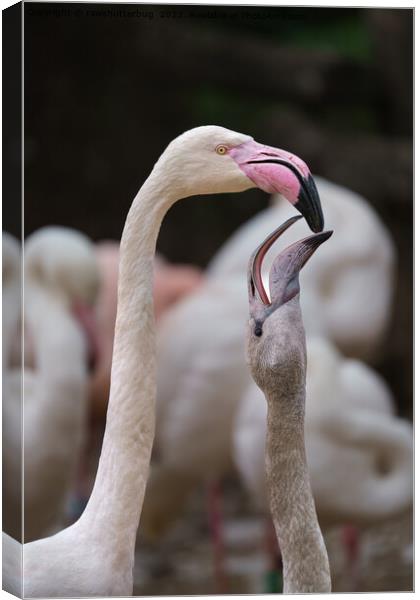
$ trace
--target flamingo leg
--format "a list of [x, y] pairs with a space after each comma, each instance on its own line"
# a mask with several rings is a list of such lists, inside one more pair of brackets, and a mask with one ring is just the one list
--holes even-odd
[[346, 524], [342, 530], [342, 539], [344, 547], [349, 576], [351, 584], [351, 591], [358, 591], [360, 580], [359, 560], [360, 554], [360, 536], [358, 528], [351, 524]]
[[265, 546], [267, 554], [269, 558], [269, 565], [268, 570], [265, 575], [265, 586], [264, 593], [281, 593], [283, 588], [282, 571], [282, 557], [274, 527], [273, 522], [271, 518], [267, 518], [265, 522]]
[[208, 520], [212, 543], [213, 555], [214, 575], [218, 594], [224, 594], [229, 592], [229, 583], [225, 568], [225, 549], [223, 537], [223, 520], [221, 504], [222, 504], [222, 490], [220, 481], [215, 481], [209, 484], [207, 496], [208, 500]]

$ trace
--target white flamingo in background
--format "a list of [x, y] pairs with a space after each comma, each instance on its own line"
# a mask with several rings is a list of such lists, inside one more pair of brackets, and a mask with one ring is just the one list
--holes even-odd
[[[314, 230], [322, 229], [322, 215], [316, 191], [306, 165], [296, 157], [281, 150], [257, 144], [252, 138], [215, 126], [205, 126], [188, 131], [174, 140], [162, 155], [134, 200], [128, 215], [121, 240], [117, 314], [112, 367], [110, 396], [103, 445], [94, 487], [86, 509], [76, 523], [53, 536], [26, 544], [23, 551], [24, 573], [24, 593], [26, 597], [63, 596], [93, 596], [131, 595], [133, 590], [134, 547], [147, 478], [154, 434], [155, 368], [155, 345], [152, 291], [153, 261], [157, 237], [163, 217], [172, 204], [181, 198], [189, 195], [239, 191], [258, 186], [270, 192], [274, 189], [287, 193], [289, 198], [304, 214]], [[8, 538], [6, 544], [14, 541]]]
[[267, 431], [265, 453], [265, 466], [270, 507], [277, 536], [282, 553], [285, 593], [324, 593], [332, 591], [328, 557], [318, 521], [312, 494], [305, 449], [304, 431], [306, 387], [306, 343], [299, 301], [299, 272], [318, 247], [332, 235], [331, 231], [316, 234], [301, 240], [289, 246], [278, 255], [271, 266], [269, 277], [270, 300], [266, 293], [261, 279], [260, 266], [267, 249], [295, 219], [290, 219], [266, 238], [251, 257], [248, 272], [249, 319], [247, 330], [247, 356], [252, 377], [263, 392], [267, 403]]
[[[144, 507], [144, 527], [151, 538], [155, 538], [165, 531], [179, 514], [192, 488], [201, 482], [217, 479], [232, 467], [231, 444], [235, 413], [250, 383], [243, 350], [243, 321], [247, 313], [245, 273], [249, 256], [260, 240], [269, 234], [275, 224], [289, 217], [289, 203], [280, 200], [240, 228], [215, 256], [208, 269], [206, 281], [195, 294], [187, 298], [165, 315], [160, 324], [158, 335], [158, 352], [157, 437], [158, 459], [153, 469]], [[307, 334], [326, 336], [345, 351], [359, 356], [372, 355], [376, 352], [388, 321], [391, 301], [394, 248], [388, 233], [366, 201], [352, 192], [319, 178], [317, 180], [328, 225], [336, 234], [322, 251], [311, 259], [311, 268], [301, 273], [302, 311]], [[305, 235], [305, 223], [297, 222], [293, 230], [284, 232], [285, 243], [290, 243], [295, 235]], [[267, 275], [263, 266], [262, 279]], [[267, 264], [271, 254], [268, 250]]]
[[[2, 236], [2, 371], [3, 427], [2, 467], [4, 480], [2, 494], [3, 518], [3, 529], [11, 531], [20, 539], [21, 535], [20, 519], [17, 518], [20, 514], [22, 488], [21, 483], [21, 469], [22, 465], [20, 447], [20, 431], [9, 431], [7, 426], [8, 418], [8, 398], [11, 390], [13, 395], [13, 401], [19, 405], [15, 409], [20, 410], [21, 386], [20, 378], [13, 377], [14, 370], [20, 366], [21, 356], [20, 348], [21, 288], [21, 249], [19, 241], [8, 233], [3, 231]], [[6, 553], [4, 555], [4, 569], [19, 572], [19, 552]], [[12, 584], [12, 593], [21, 594], [21, 587], [18, 576]], [[9, 437], [18, 436], [13, 443], [9, 443]]]
[[24, 473], [24, 539], [30, 541], [58, 529], [63, 523], [65, 505], [75, 474], [75, 468], [81, 452], [86, 426], [88, 368], [88, 344], [94, 329], [89, 329], [88, 341], [73, 311], [73, 307], [87, 327], [87, 316], [95, 299], [98, 282], [97, 268], [92, 244], [80, 233], [63, 228], [49, 227], [40, 230], [30, 236], [25, 243], [25, 303], [24, 307], [25, 357], [24, 371], [16, 361], [14, 368], [8, 370], [3, 389], [5, 434], [4, 443], [5, 494], [4, 529], [17, 539], [21, 539], [20, 439], [22, 410], [21, 399], [21, 379], [23, 373]]

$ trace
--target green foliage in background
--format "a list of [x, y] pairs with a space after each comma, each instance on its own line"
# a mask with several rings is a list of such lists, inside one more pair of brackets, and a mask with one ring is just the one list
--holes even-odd
[[[330, 51], [341, 57], [362, 65], [370, 65], [373, 59], [371, 34], [363, 14], [363, 9], [316, 9], [272, 7], [235, 7], [195, 6], [193, 10], [191, 21], [194, 27], [200, 27], [204, 29], [214, 28], [232, 31], [237, 35], [248, 35], [254, 38], [260, 37], [284, 47]], [[255, 124], [250, 121], [250, 116], [256, 124], [266, 111], [278, 110], [280, 114], [291, 107], [287, 100], [273, 105], [272, 99], [232, 93], [224, 88], [209, 86], [197, 88], [185, 101], [191, 114], [197, 123], [215, 122], [228, 127], [247, 130], [252, 130]], [[327, 127], [344, 132], [358, 130], [375, 133], [379, 126], [373, 106], [355, 104], [343, 106], [336, 104], [318, 108], [316, 116], [318, 121]]]
[[344, 57], [366, 62], [371, 59], [371, 48], [369, 31], [363, 17], [363, 10], [369, 9], [337, 8], [309, 8], [263, 7], [241, 7], [240, 11], [235, 7], [219, 7], [220, 13], [220, 18], [213, 20], [204, 18], [209, 12], [217, 14], [216, 7], [194, 7], [195, 14], [204, 16], [202, 21], [198, 16], [196, 23], [200, 23], [204, 27], [212, 27], [216, 20], [218, 27], [252, 35], [259, 35], [283, 45], [311, 49], [334, 50]]

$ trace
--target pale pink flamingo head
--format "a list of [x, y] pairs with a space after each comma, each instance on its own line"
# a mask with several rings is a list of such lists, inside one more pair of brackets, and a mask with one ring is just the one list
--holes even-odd
[[187, 131], [171, 142], [156, 165], [157, 169], [162, 168], [158, 174], [160, 179], [167, 179], [169, 187], [175, 183], [177, 191], [186, 196], [191, 195], [242, 191], [252, 187], [257, 187], [268, 193], [281, 193], [305, 218], [310, 228], [316, 232], [322, 231], [324, 223], [319, 196], [312, 176], [306, 164], [299, 158], [290, 152], [258, 143], [249, 136], [234, 132], [219, 126], [203, 126]]

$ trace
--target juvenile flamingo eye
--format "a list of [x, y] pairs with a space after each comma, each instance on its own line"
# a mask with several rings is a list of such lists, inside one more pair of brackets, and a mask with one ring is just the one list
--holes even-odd
[[255, 336], [260, 337], [262, 336], [263, 331], [261, 325], [256, 325], [254, 331]]
[[226, 146], [222, 145], [218, 145], [220, 146], [217, 146], [216, 151], [219, 155], [223, 155], [226, 154], [227, 150], [228, 150]]

